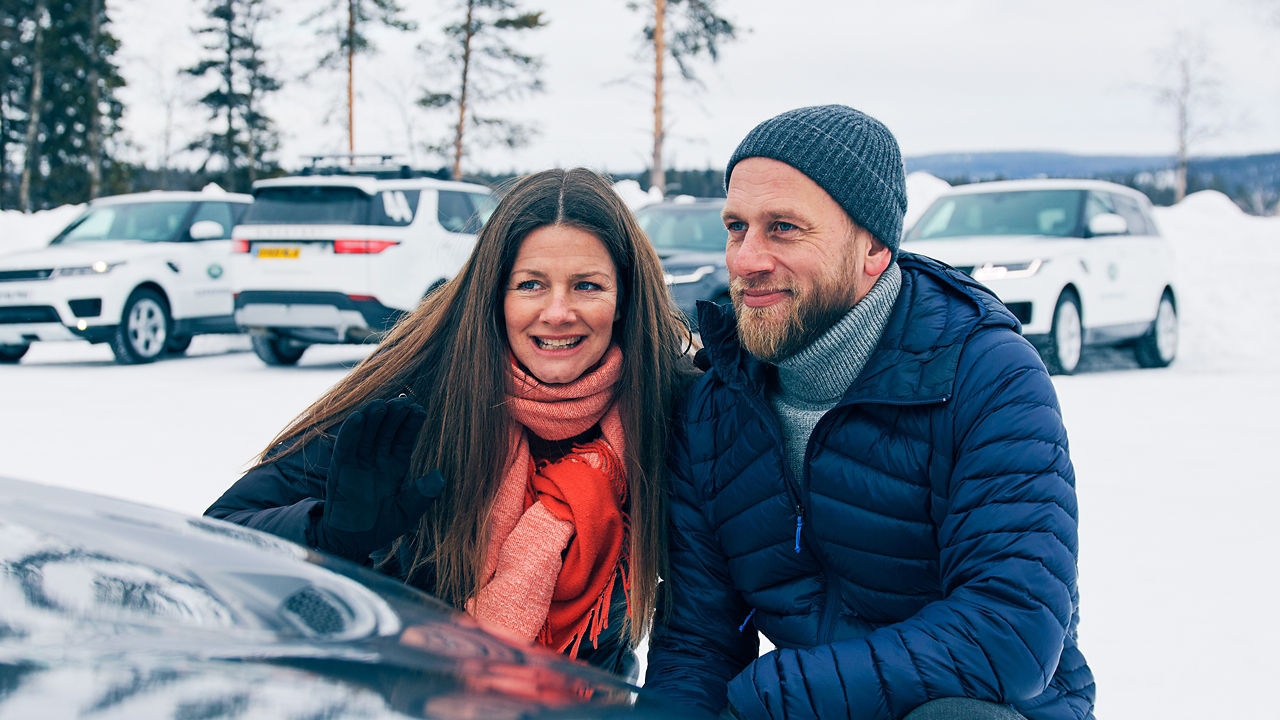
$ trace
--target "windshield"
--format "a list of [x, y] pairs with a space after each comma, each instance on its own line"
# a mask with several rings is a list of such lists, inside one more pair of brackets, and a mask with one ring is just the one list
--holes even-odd
[[194, 203], [188, 202], [145, 202], [91, 207], [54, 238], [51, 243], [69, 243], [120, 240], [136, 240], [156, 242], [173, 240]]
[[[255, 192], [255, 200], [240, 223], [245, 225], [262, 224], [370, 224], [373, 205], [372, 198], [356, 188], [348, 187], [298, 186], [288, 187], [261, 188]], [[418, 196], [414, 192], [411, 204], [406, 194], [403, 202], [397, 202], [392, 207], [393, 212], [385, 214], [397, 220], [386, 224], [407, 224], [412, 218]]]
[[1054, 237], [1083, 237], [1079, 221], [1083, 190], [1025, 190], [1020, 191], [974, 193], [943, 196], [934, 202], [906, 236], [907, 241], [972, 236], [1009, 235], [1034, 235]]
[[636, 216], [640, 225], [657, 250], [689, 250], [715, 252], [724, 252], [727, 240], [727, 232], [721, 217], [721, 205], [666, 206], [648, 206], [637, 211]]

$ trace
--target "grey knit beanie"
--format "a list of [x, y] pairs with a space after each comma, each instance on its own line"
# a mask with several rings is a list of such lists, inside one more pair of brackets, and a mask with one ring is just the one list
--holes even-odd
[[758, 124], [738, 146], [728, 163], [725, 174], [726, 189], [735, 164], [749, 157], [766, 157], [786, 163], [810, 178], [827, 192], [857, 224], [865, 228], [890, 249], [896, 259], [907, 204], [904, 167], [899, 146], [891, 132], [879, 121], [857, 110], [841, 105], [801, 107], [784, 113]]

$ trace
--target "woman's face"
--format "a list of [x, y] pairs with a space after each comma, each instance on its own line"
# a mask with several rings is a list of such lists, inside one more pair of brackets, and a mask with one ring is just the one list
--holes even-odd
[[508, 342], [516, 358], [526, 370], [543, 383], [560, 384], [574, 381], [597, 364], [610, 345], [613, 323], [619, 318], [617, 270], [603, 243], [592, 233], [569, 225], [548, 225], [534, 230], [523, 240], [507, 282], [504, 309]]

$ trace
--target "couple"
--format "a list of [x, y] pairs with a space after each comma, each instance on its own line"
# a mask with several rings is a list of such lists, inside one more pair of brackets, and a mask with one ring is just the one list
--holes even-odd
[[[739, 145], [726, 169], [725, 227], [734, 308], [700, 307], [705, 375], [686, 363], [689, 335], [668, 297], [659, 260], [629, 211], [604, 180], [588, 170], [550, 170], [520, 179], [503, 197], [459, 275], [398, 324], [374, 353], [277, 436], [260, 461], [206, 512], [378, 568], [465, 610], [496, 630], [634, 679], [636, 646], [653, 624], [644, 701], [666, 702], [697, 712], [739, 718], [1080, 718], [1092, 715], [1093, 680], [1076, 643], [1076, 515], [1073, 470], [1052, 384], [1014, 318], [980, 285], [941, 264], [897, 250], [906, 203], [903, 165], [896, 139], [879, 121], [846, 106], [795, 109], [759, 124]], [[758, 657], [760, 632], [778, 648]]]

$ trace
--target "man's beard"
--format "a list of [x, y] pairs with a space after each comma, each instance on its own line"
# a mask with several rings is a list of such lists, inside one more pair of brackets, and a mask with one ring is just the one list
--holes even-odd
[[[775, 305], [761, 308], [748, 307], [743, 302], [743, 292], [755, 284], [741, 278], [734, 278], [731, 283], [730, 292], [737, 320], [739, 338], [743, 346], [754, 356], [766, 362], [775, 363], [792, 355], [810, 344], [840, 320], [854, 304], [852, 272], [836, 273], [836, 280], [827, 286], [825, 277], [806, 290], [789, 283], [779, 287], [776, 283], [766, 280], [759, 285], [789, 291], [791, 295], [784, 312]], [[841, 287], [837, 282], [842, 276], [849, 287]]]

